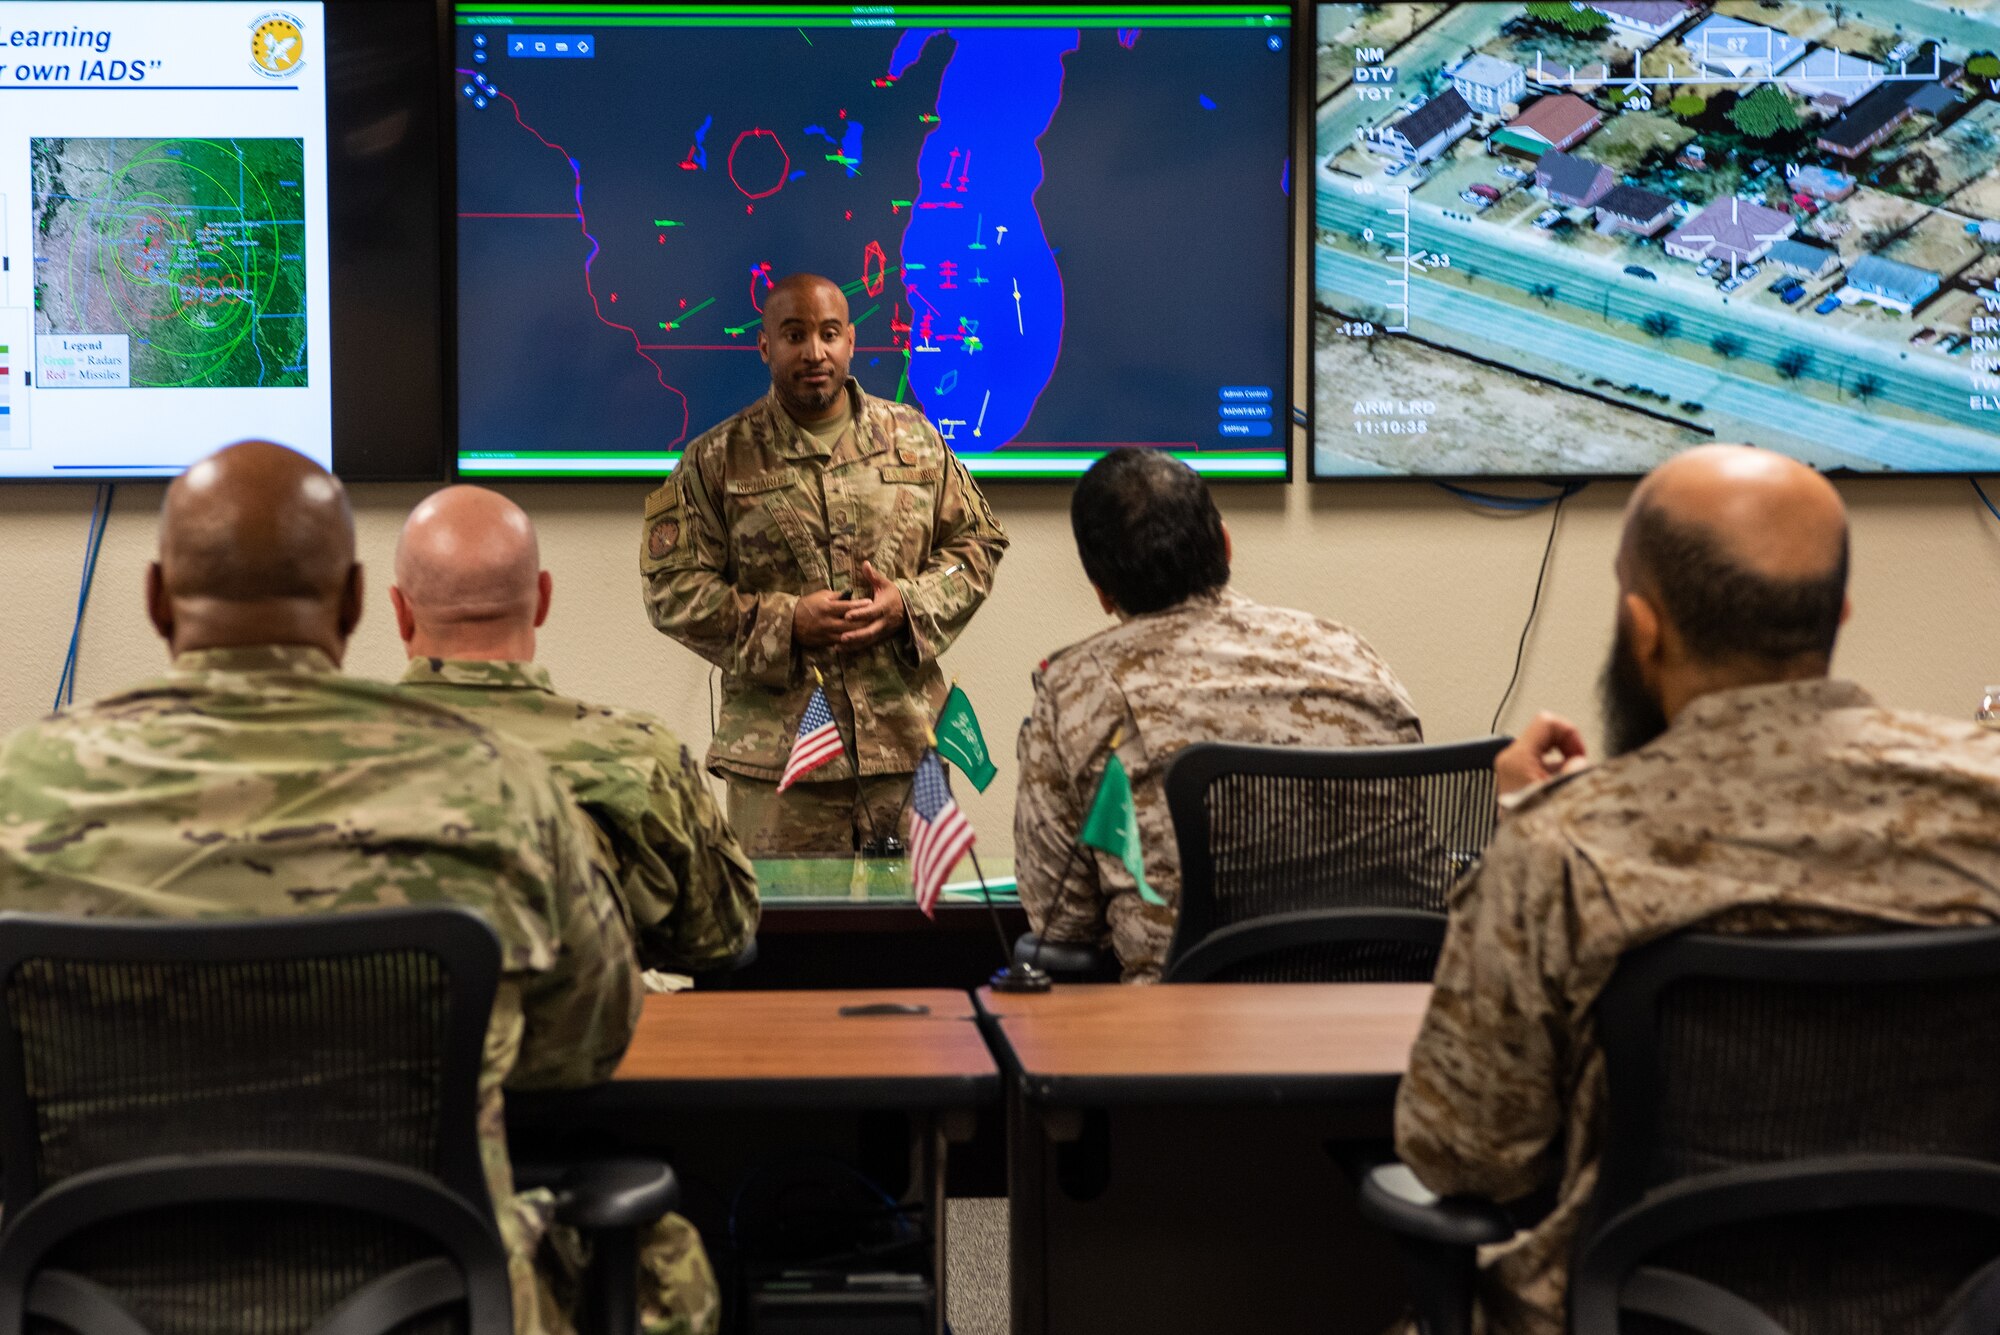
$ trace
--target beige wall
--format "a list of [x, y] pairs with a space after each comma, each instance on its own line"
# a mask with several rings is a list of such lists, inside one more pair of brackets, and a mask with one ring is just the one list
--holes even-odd
[[[1358, 628], [1405, 678], [1434, 741], [1484, 734], [1508, 674], [1547, 531], [1549, 514], [1489, 517], [1425, 484], [1307, 484], [1221, 489], [1217, 492], [1236, 541], [1236, 585], [1249, 596], [1338, 618]], [[2000, 530], [1961, 479], [1844, 482], [1855, 526], [1854, 612], [1837, 665], [1889, 703], [1966, 716], [1986, 683], [2000, 679]], [[707, 672], [698, 659], [654, 633], [636, 594], [637, 516], [644, 484], [508, 487], [539, 523], [557, 595], [542, 654], [565, 691], [659, 711], [691, 741], [707, 737]], [[993, 597], [946, 662], [974, 699], [1004, 768], [987, 795], [965, 795], [984, 847], [1003, 855], [1011, 845], [1013, 735], [1030, 702], [1029, 672], [1044, 655], [1104, 624], [1078, 568], [1066, 523], [1067, 489], [1014, 486], [991, 493], [1014, 541]], [[81, 485], [0, 488], [7, 629], [0, 661], [0, 728], [11, 730], [49, 708], [69, 631], [93, 489]], [[1594, 724], [1594, 681], [1607, 641], [1612, 595], [1609, 566], [1625, 484], [1595, 484], [1565, 506], [1543, 605], [1505, 728], [1548, 706]], [[125, 484], [107, 537], [82, 648], [78, 698], [107, 693], [159, 670], [165, 658], [144, 619], [140, 588], [160, 486]], [[372, 578], [367, 615], [350, 654], [350, 670], [383, 677], [399, 671], [401, 656], [385, 594], [396, 528], [424, 487], [356, 487], [363, 556]]]

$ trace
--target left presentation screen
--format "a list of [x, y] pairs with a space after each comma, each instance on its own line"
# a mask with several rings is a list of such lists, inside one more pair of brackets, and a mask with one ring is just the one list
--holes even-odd
[[175, 474], [223, 441], [255, 435], [282, 441], [332, 466], [324, 16], [320, 3], [149, 3], [16, 3], [0, 6], [0, 477], [137, 477]]

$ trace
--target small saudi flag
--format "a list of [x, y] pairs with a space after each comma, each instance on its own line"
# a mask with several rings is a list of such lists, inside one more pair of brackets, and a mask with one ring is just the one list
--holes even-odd
[[1149, 904], [1164, 906], [1166, 901], [1151, 888], [1146, 879], [1131, 785], [1121, 760], [1114, 751], [1109, 758], [1089, 813], [1078, 836], [1081, 845], [1106, 852], [1117, 858], [1134, 877], [1141, 897]]
[[997, 774], [975, 713], [967, 695], [954, 682], [935, 724], [936, 748], [943, 757], [958, 766], [978, 791], [984, 792]]

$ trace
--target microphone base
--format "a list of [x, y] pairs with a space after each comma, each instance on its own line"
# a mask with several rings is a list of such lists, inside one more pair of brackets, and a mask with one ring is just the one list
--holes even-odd
[[905, 857], [907, 851], [903, 841], [894, 835], [863, 840], [860, 851], [865, 858], [894, 859]]
[[989, 979], [989, 987], [993, 992], [1017, 994], [1049, 992], [1053, 986], [1053, 979], [1049, 973], [1035, 965], [1015, 963], [997, 972]]

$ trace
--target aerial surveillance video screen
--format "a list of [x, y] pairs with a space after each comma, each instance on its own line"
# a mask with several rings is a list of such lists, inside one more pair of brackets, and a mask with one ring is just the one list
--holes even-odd
[[172, 475], [222, 441], [251, 434], [283, 439], [327, 465], [332, 458], [328, 299], [325, 26], [320, 3], [253, 3], [14, 3], [0, 10], [0, 476], [34, 478]]
[[1829, 470], [1939, 472], [2000, 470], [2000, 3], [1837, 4], [1830, 0], [1593, 0], [1589, 3], [1327, 4], [1316, 8], [1313, 476], [1574, 476], [1642, 473], [1676, 450], [1709, 440], [1749, 440]]
[[1293, 42], [1287, 6], [754, 6], [459, 3], [456, 8], [460, 470], [465, 475], [658, 477], [688, 442], [769, 390], [757, 343], [766, 291], [788, 272], [820, 272], [844, 287], [857, 332], [852, 372], [868, 393], [919, 405], [976, 475], [1070, 478], [1111, 447], [1167, 448], [1214, 477], [1285, 478], [1289, 470]]

